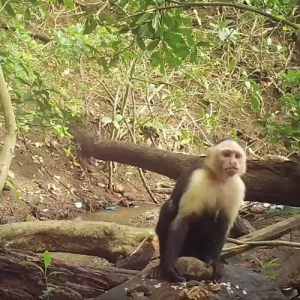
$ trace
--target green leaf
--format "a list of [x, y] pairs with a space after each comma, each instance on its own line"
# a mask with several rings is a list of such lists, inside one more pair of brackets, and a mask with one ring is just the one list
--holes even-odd
[[168, 63], [169, 65], [173, 67], [177, 67], [181, 65], [181, 60], [177, 57], [170, 53], [165, 53], [165, 59]]
[[144, 14], [135, 22], [137, 25], [141, 25], [142, 24], [149, 19], [150, 15], [150, 13], [146, 13]]
[[258, 111], [260, 107], [260, 102], [259, 97], [253, 96], [251, 98], [251, 107], [254, 111]]
[[169, 28], [170, 29], [172, 29], [174, 26], [175, 20], [173, 15], [169, 12], [168, 12], [164, 14], [163, 19], [163, 24]]
[[198, 52], [197, 51], [197, 47], [194, 47], [194, 48], [190, 55], [190, 59], [189, 59], [191, 63], [197, 62], [196, 61]]
[[182, 45], [186, 45], [186, 44], [183, 38], [180, 34], [173, 33], [169, 31], [165, 33], [165, 39], [166, 43], [172, 48], [175, 49], [179, 46]]
[[10, 16], [15, 17], [16, 17], [16, 14], [10, 3], [6, 3], [5, 8], [5, 9]]
[[228, 68], [230, 72], [235, 68], [236, 64], [237, 63], [233, 60], [230, 60], [228, 64]]
[[274, 144], [279, 142], [279, 138], [275, 136], [276, 137], [272, 137], [269, 139], [271, 143], [275, 143]]
[[21, 83], [25, 85], [30, 85], [30, 83], [22, 78], [18, 76], [14, 78], [16, 79], [15, 80], [20, 82]]
[[47, 251], [49, 250], [46, 250], [43, 255], [44, 262], [44, 266], [46, 270], [50, 265], [51, 263], [51, 254]]
[[196, 46], [204, 47], [208, 47], [207, 48], [211, 46], [211, 44], [207, 41], [200, 41], [196, 43]]
[[137, 37], [144, 37], [148, 36], [149, 32], [147, 24], [143, 24], [139, 29], [137, 35]]
[[106, 117], [106, 116], [102, 118], [101, 121], [104, 125], [106, 125], [112, 122], [112, 119], [110, 117]]
[[[54, 271], [50, 273], [49, 272], [48, 277], [60, 275], [58, 274], [64, 274], [64, 272], [56, 271]], [[79, 166], [81, 165], [79, 164], [78, 164]]]
[[116, 129], [120, 129], [120, 125], [117, 121], [113, 121], [113, 124]]
[[24, 13], [24, 18], [27, 22], [28, 21], [31, 19], [31, 10], [30, 12], [29, 8], [27, 8]]
[[142, 37], [137, 37], [137, 43], [141, 50], [145, 51], [146, 50], [146, 46]]
[[31, 266], [37, 268], [43, 273], [44, 273], [44, 271], [42, 267], [41, 267], [37, 264], [33, 262], [29, 261], [23, 261], [22, 264], [25, 265]]
[[46, 290], [43, 290], [43, 293], [47, 295], [48, 295], [56, 288], [48, 286], [47, 285]]
[[25, 101], [29, 101], [33, 99], [34, 95], [29, 91], [30, 92], [26, 92], [23, 96], [23, 98]]
[[96, 28], [98, 24], [95, 19], [87, 19], [85, 23], [85, 27], [83, 33], [85, 35], [90, 33]]
[[117, 114], [114, 119], [116, 122], [120, 122], [123, 118], [124, 117], [120, 114]]
[[184, 58], [183, 59], [189, 56], [190, 52], [190, 48], [186, 46], [180, 46], [182, 47], [178, 47], [174, 49], [174, 55], [180, 58]]
[[116, 25], [117, 23], [115, 19], [111, 17], [112, 16], [106, 13], [103, 12], [99, 14], [98, 19], [101, 24], [105, 24], [104, 23], [111, 25], [113, 24]]
[[75, 8], [75, 2], [74, 4], [73, 0], [63, 0], [64, 5], [69, 8], [71, 9]]
[[127, 33], [129, 30], [130, 32], [130, 27], [126, 25], [122, 25], [124, 26], [121, 26], [119, 32], [120, 34]]
[[103, 67], [103, 69], [107, 72], [109, 71], [108, 66], [106, 59], [102, 57], [103, 58], [98, 58], [97, 61], [97, 63]]
[[158, 31], [161, 26], [161, 22], [159, 14], [156, 14], [154, 18], [152, 20], [152, 26], [155, 31], [155, 32], [159, 32]]
[[156, 51], [154, 52], [153, 52], [150, 59], [151, 59], [151, 62], [153, 66], [157, 66], [163, 64], [163, 59], [161, 54], [159, 53], [161, 52]]
[[159, 43], [161, 41], [159, 40], [155, 40], [151, 42], [150, 42], [147, 47], [148, 52], [149, 51], [153, 51]]

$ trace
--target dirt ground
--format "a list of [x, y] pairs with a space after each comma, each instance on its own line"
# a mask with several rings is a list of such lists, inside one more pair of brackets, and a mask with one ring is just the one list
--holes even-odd
[[[118, 164], [116, 173], [113, 178], [113, 182], [116, 186], [115, 190], [108, 190], [108, 164], [104, 162], [94, 165], [91, 170], [85, 170], [73, 164], [71, 158], [67, 156], [54, 135], [42, 134], [33, 128], [27, 135], [18, 137], [17, 144], [11, 167], [12, 175], [7, 179], [12, 183], [5, 187], [0, 204], [0, 224], [12, 222], [31, 220], [62, 219], [69, 219], [83, 212], [90, 212], [99, 210], [109, 205], [118, 204], [125, 206], [132, 202], [151, 201], [141, 180], [136, 168]], [[166, 178], [147, 171], [144, 175], [151, 188], [156, 182], [172, 182]], [[82, 207], [78, 207], [78, 202], [82, 203]]]

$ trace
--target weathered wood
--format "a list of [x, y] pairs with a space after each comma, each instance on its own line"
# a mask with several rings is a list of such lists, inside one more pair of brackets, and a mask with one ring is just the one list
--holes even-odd
[[[48, 285], [55, 287], [54, 292], [51, 294], [50, 299], [61, 300], [80, 300], [93, 298], [100, 294], [132, 278], [137, 272], [112, 268], [107, 268], [99, 269], [80, 265], [75, 263], [70, 264], [54, 259], [48, 273], [54, 271], [63, 272], [55, 276], [48, 277]], [[21, 262], [26, 261], [32, 261], [43, 267], [41, 263], [42, 258], [32, 253], [19, 250], [17, 252], [0, 246], [0, 300], [33, 300], [42, 299], [43, 292], [46, 288], [43, 274], [38, 268], [25, 265]]]
[[0, 239], [3, 244], [10, 248], [21, 249], [36, 252], [43, 252], [46, 250], [53, 252], [61, 252], [99, 256], [106, 259], [114, 264], [120, 256], [126, 257], [131, 255], [145, 238], [153, 236], [153, 229], [138, 228], [131, 226], [121, 225], [107, 222], [77, 221], [34, 221], [32, 222], [22, 222], [6, 224], [0, 226]]
[[[96, 222], [50, 221], [28, 222], [4, 225], [0, 226], [0, 239], [11, 247], [28, 248], [34, 247], [38, 251], [44, 251], [49, 246], [60, 252], [69, 251], [73, 253], [92, 254], [104, 257], [112, 260], [128, 251], [129, 255], [135, 250], [140, 251], [143, 247], [137, 248], [147, 235], [153, 235], [151, 230], [101, 222], [99, 228]], [[113, 288], [138, 274], [138, 272], [113, 268], [97, 269], [78, 265], [63, 263], [58, 260], [54, 260], [52, 267], [49, 271], [65, 272], [48, 281], [56, 287], [54, 298], [58, 300], [81, 299], [87, 299], [98, 295]], [[38, 269], [22, 265], [22, 261], [27, 260], [42, 261], [37, 256], [21, 250], [15, 251], [0, 247], [0, 300], [13, 299], [23, 299], [27, 300], [38, 299], [44, 288], [43, 276]], [[295, 216], [289, 219], [259, 230], [238, 240], [260, 240], [277, 238], [300, 224], [300, 216]], [[258, 281], [268, 286], [263, 276], [256, 280], [253, 274], [247, 270], [237, 271], [233, 266], [227, 265], [227, 272], [230, 283], [248, 285]], [[255, 299], [285, 299], [279, 297], [277, 291], [266, 290], [262, 291], [262, 286], [256, 286], [257, 297], [251, 294]], [[177, 298], [168, 299], [178, 299], [178, 294], [164, 282], [163, 284], [165, 288], [162, 294], [153, 294], [154, 299], [160, 300], [166, 296], [165, 291], [170, 291], [169, 295]], [[233, 256], [232, 252], [224, 250], [224, 257]], [[114, 235], [111, 229], [119, 230], [123, 234]], [[245, 274], [238, 280], [235, 272]], [[120, 300], [125, 299], [124, 295], [118, 294]], [[104, 237], [108, 239], [107, 244], [104, 246]], [[247, 245], [250, 249], [254, 245]], [[243, 297], [239, 299], [253, 299]], [[235, 270], [232, 274], [229, 270]], [[138, 278], [134, 282], [140, 282]], [[231, 299], [224, 295], [225, 299]], [[105, 296], [111, 295], [106, 292]], [[126, 286], [131, 285], [130, 281]], [[102, 232], [99, 236], [98, 231]], [[220, 294], [225, 293], [226, 289]], [[129, 240], [133, 241], [132, 245]]]
[[[196, 156], [173, 153], [168, 151], [158, 149], [120, 141], [114, 141], [106, 140], [99, 142], [95, 141], [93, 135], [82, 129], [78, 129], [77, 124], [70, 124], [70, 131], [74, 136], [76, 141], [80, 144], [83, 156], [88, 157], [92, 157], [106, 161], [113, 161], [138, 167], [167, 176], [176, 180], [183, 171], [187, 168], [196, 164], [202, 164], [203, 158]], [[243, 179], [247, 187], [246, 194], [246, 201], [266, 202], [294, 206], [300, 206], [300, 164], [292, 161], [262, 161], [248, 160], [247, 172]]]
[[[240, 241], [259, 241], [276, 239], [289, 232], [289, 231], [300, 227], [300, 215], [296, 215], [288, 219], [286, 219], [266, 227], [244, 236], [238, 239]], [[226, 243], [222, 252], [222, 258], [228, 258], [251, 249], [258, 246], [251, 244], [246, 244], [239, 246], [234, 246], [228, 247], [231, 243]]]
[[115, 264], [115, 268], [116, 267], [124, 269], [139, 270], [141, 271], [147, 266], [149, 262], [152, 258], [154, 254], [155, 248], [153, 243], [153, 239], [152, 237], [148, 237], [139, 245], [135, 252], [130, 255], [130, 256], [123, 259], [118, 260]]
[[[106, 222], [81, 221], [36, 221], [32, 222], [23, 222], [6, 224], [0, 226], [0, 241], [9, 248], [20, 249], [36, 252], [43, 252], [46, 250], [53, 252], [60, 252], [89, 255], [98, 256], [104, 258], [120, 267], [128, 268], [136, 265], [135, 269], [141, 270], [151, 258], [151, 254], [157, 250], [158, 244], [154, 245], [150, 242], [155, 236], [154, 229], [148, 228], [137, 228], [129, 226]], [[269, 240], [278, 238], [290, 230], [300, 227], [300, 214], [290, 218], [238, 238], [241, 241], [256, 241]], [[252, 248], [256, 247], [256, 245], [248, 244], [242, 245], [238, 247], [226, 242], [222, 255], [223, 258], [229, 258]], [[146, 247], [146, 252], [138, 253], [132, 255], [138, 248], [145, 238], [149, 238], [144, 246]], [[121, 261], [117, 261], [120, 256], [128, 259]]]

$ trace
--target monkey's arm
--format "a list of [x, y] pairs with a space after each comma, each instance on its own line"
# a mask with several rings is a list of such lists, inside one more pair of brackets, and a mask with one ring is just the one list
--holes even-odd
[[161, 267], [163, 271], [172, 281], [176, 282], [185, 281], [185, 278], [181, 276], [179, 272], [175, 267], [175, 263], [180, 253], [182, 247], [184, 243], [188, 232], [189, 224], [189, 220], [186, 218], [176, 218], [170, 225], [167, 239], [165, 249], [166, 254], [161, 262]]
[[224, 274], [224, 266], [220, 258], [222, 250], [223, 247], [226, 241], [229, 230], [229, 217], [227, 216], [225, 211], [221, 210], [219, 213], [218, 218], [218, 224], [219, 224], [218, 228], [216, 228], [217, 233], [215, 235], [216, 238], [214, 242], [214, 247], [211, 248], [210, 254], [207, 260], [207, 263], [211, 265], [213, 268], [214, 278], [217, 279], [221, 278]]

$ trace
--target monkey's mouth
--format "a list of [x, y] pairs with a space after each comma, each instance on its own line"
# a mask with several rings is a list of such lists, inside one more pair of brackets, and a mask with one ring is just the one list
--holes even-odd
[[226, 168], [225, 170], [229, 175], [233, 175], [237, 173], [238, 169], [237, 167], [229, 167], [231, 168]]

